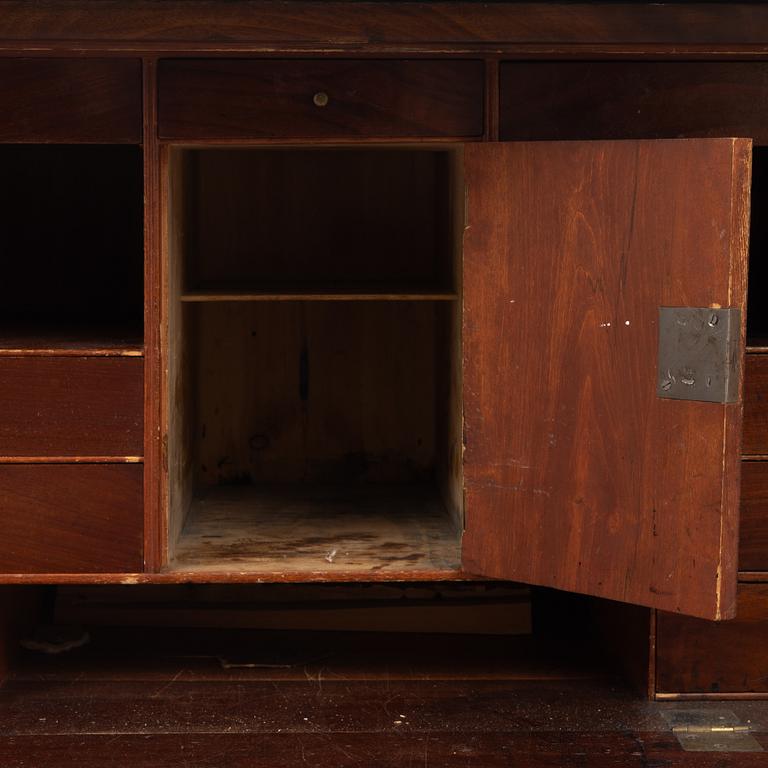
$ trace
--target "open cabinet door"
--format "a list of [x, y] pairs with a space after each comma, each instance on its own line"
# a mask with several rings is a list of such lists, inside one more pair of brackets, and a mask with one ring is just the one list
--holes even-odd
[[[470, 573], [558, 588], [713, 619], [734, 615], [737, 565], [742, 369], [747, 262], [751, 141], [738, 139], [472, 144], [465, 148], [467, 208], [463, 263], [463, 356], [465, 524], [462, 565]], [[695, 308], [699, 311], [669, 312], [669, 308]]]

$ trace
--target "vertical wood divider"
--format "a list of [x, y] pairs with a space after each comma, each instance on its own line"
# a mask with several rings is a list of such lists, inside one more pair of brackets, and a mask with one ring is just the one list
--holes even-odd
[[486, 71], [485, 118], [485, 126], [484, 137], [486, 141], [499, 141], [499, 60], [495, 58], [485, 60]]
[[161, 212], [160, 186], [161, 182], [160, 151], [157, 135], [157, 58], [143, 58], [143, 127], [144, 191], [144, 250], [145, 258], [144, 281], [145, 312], [144, 316], [145, 362], [144, 511], [144, 566], [146, 572], [156, 572], [163, 564], [162, 472], [161, 429], [161, 405], [162, 365], [160, 344], [162, 315]]

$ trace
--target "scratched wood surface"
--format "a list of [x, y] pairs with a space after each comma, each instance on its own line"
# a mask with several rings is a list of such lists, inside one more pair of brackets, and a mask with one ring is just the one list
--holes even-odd
[[460, 533], [434, 490], [427, 487], [388, 488], [384, 486], [315, 487], [295, 486], [264, 488], [240, 485], [210, 489], [193, 501], [186, 524], [177, 543], [171, 568], [187, 572], [260, 572], [266, 577], [278, 578], [285, 573], [339, 573], [368, 574], [372, 579], [385, 578], [388, 572], [397, 573], [458, 570]]
[[560, 588], [711, 618], [732, 617], [735, 608], [741, 406], [658, 399], [656, 395], [657, 318], [659, 306], [744, 306], [751, 143], [740, 140], [672, 140], [668, 141], [470, 145], [465, 149], [469, 220], [464, 253], [464, 365], [466, 527], [462, 564], [471, 572]]

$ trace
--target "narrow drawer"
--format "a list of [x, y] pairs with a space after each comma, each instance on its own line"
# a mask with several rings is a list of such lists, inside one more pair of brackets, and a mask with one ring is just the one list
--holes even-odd
[[739, 584], [737, 603], [737, 619], [725, 622], [714, 622], [664, 613], [658, 614], [656, 659], [657, 671], [657, 694], [762, 693], [768, 695], [768, 584]]
[[500, 69], [500, 136], [505, 140], [601, 139], [699, 137], [753, 137], [758, 144], [768, 142], [768, 64], [760, 62], [505, 62]]
[[143, 358], [29, 357], [7, 357], [0, 360], [0, 457], [139, 457], [143, 455]]
[[142, 139], [142, 85], [141, 62], [137, 59], [120, 59], [0, 58], [0, 143], [140, 143]]
[[768, 462], [744, 461], [742, 467], [739, 550], [739, 570], [744, 571], [768, 571]]
[[140, 572], [143, 567], [143, 466], [138, 464], [108, 465], [0, 465], [0, 574], [31, 573], [59, 573]]
[[374, 60], [229, 60], [163, 60], [159, 68], [159, 134], [162, 139], [207, 139], [377, 137], [471, 137], [483, 134], [484, 66], [481, 61], [459, 60], [378, 61]]
[[768, 455], [768, 355], [760, 354], [751, 354], [746, 356], [744, 383], [743, 455]]

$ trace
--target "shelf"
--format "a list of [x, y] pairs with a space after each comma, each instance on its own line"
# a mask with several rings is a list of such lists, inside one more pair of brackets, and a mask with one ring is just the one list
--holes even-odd
[[452, 291], [415, 290], [401, 289], [374, 289], [370, 288], [335, 290], [321, 288], [301, 289], [293, 288], [288, 290], [258, 289], [203, 289], [184, 292], [180, 297], [182, 302], [221, 302], [288, 301], [453, 301], [458, 299], [457, 293]]
[[460, 561], [460, 535], [433, 489], [420, 486], [388, 487], [378, 486], [288, 486], [231, 486], [215, 488], [193, 501], [171, 565], [174, 571], [217, 573], [222, 572], [246, 572], [270, 575], [333, 573], [358, 574], [385, 579], [388, 571], [394, 574], [458, 570]]
[[36, 356], [113, 357], [143, 357], [143, 341], [138, 334], [119, 329], [92, 330], [79, 328], [64, 328], [48, 329], [36, 327], [32, 329], [24, 330], [15, 329], [9, 332], [0, 332], [0, 357]]

